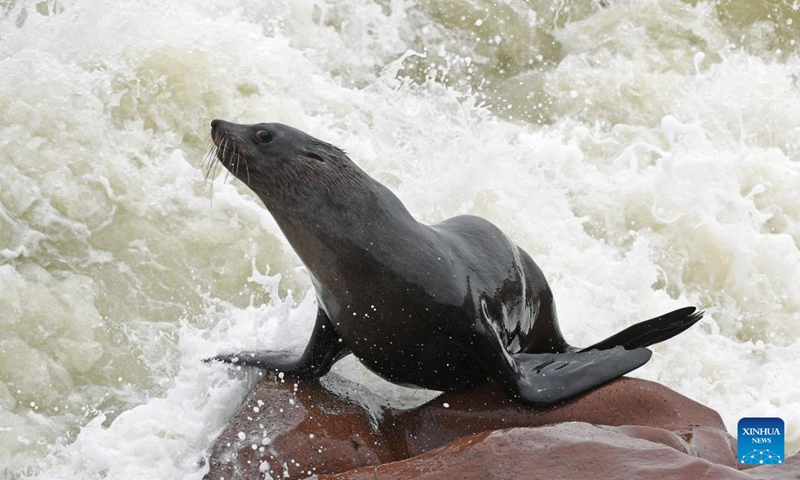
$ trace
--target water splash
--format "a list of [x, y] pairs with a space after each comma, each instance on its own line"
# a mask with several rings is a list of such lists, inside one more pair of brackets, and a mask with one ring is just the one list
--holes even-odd
[[[702, 325], [655, 349], [655, 358], [637, 374], [666, 384], [719, 410], [731, 428], [741, 416], [781, 416], [788, 426], [789, 452], [800, 446], [800, 409], [797, 373], [800, 363], [800, 215], [797, 210], [798, 156], [797, 20], [793, 8], [668, 0], [633, 2], [434, 2], [312, 1], [110, 2], [6, 2], [0, 6], [0, 277], [0, 471], [9, 477], [72, 478], [129, 477], [144, 472], [151, 478], [203, 477], [199, 460], [253, 379], [233, 377], [198, 360], [226, 349], [302, 345], [315, 308], [305, 273], [267, 212], [240, 182], [218, 178], [204, 184], [209, 120], [219, 117], [241, 122], [282, 121], [342, 147], [366, 170], [396, 191], [417, 218], [430, 223], [462, 212], [487, 216], [537, 259], [553, 285], [565, 333], [572, 344], [589, 344], [638, 320], [693, 302], [709, 312]], [[428, 397], [381, 383], [350, 360], [340, 372], [396, 400], [421, 401]]]

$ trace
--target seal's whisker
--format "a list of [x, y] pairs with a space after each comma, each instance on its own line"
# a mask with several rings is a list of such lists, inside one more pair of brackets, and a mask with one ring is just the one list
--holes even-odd
[[251, 158], [244, 139], [234, 133], [227, 133], [216, 138], [210, 138], [209, 152], [206, 156], [205, 169], [206, 167], [206, 179], [211, 179], [211, 182], [218, 174], [218, 169], [222, 167], [225, 171], [225, 176], [222, 183], [227, 182], [229, 174], [239, 179], [243, 172], [247, 185], [251, 185], [251, 175], [247, 159]]
[[226, 166], [226, 170], [224, 180], [223, 178], [223, 183], [226, 183], [229, 177], [230, 171], [229, 165], [231, 165], [233, 153], [232, 151], [234, 147], [232, 140], [229, 138], [225, 138], [222, 143], [221, 147], [222, 149], [222, 153], [221, 157], [224, 165]]
[[224, 163], [229, 158], [228, 155], [228, 146], [229, 140], [230, 139], [226, 138], [222, 140], [221, 148], [222, 154], [220, 155], [221, 159]]
[[241, 158], [239, 150], [239, 146], [236, 142], [233, 145], [233, 156], [235, 157], [236, 161], [234, 169], [234, 175], [238, 177], [239, 173], [239, 169]]
[[219, 161], [215, 161], [211, 166], [211, 176], [212, 182], [218, 175], [220, 167], [220, 163]]
[[209, 154], [210, 155], [214, 152], [216, 151], [217, 147], [212, 137], [210, 136], [206, 138], [206, 149], [208, 150]]
[[209, 197], [212, 209], [213, 207], [213, 188], [214, 184], [213, 180], [214, 176], [213, 174], [216, 164], [215, 159], [216, 147], [210, 135], [206, 141], [207, 152], [204, 157], [202, 168], [205, 169], [205, 173], [203, 183], [210, 185], [209, 190]]
[[220, 161], [217, 161], [213, 163], [212, 168], [212, 178], [217, 178], [219, 175], [220, 169], [223, 168]]
[[[247, 151], [242, 147], [241, 140], [235, 137], [230, 139], [231, 150], [231, 162], [233, 168], [231, 172], [238, 178], [240, 174], [240, 170], [243, 164], [244, 166], [248, 186], [250, 183], [250, 179], [249, 168], [247, 160]], [[235, 163], [232, 162], [235, 158]]]
[[211, 147], [204, 158], [203, 166], [205, 170], [204, 182], [209, 181], [210, 178], [213, 182], [213, 172], [215, 168], [217, 162], [215, 160], [216, 147]]

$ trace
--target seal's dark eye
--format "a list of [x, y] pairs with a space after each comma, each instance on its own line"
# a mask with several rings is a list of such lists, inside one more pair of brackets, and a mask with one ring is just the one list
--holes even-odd
[[262, 143], [267, 143], [271, 141], [272, 140], [272, 136], [271, 135], [267, 130], [262, 129], [255, 132], [255, 139]]

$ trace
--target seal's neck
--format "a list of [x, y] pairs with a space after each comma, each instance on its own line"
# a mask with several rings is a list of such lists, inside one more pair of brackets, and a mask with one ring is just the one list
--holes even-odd
[[408, 233], [424, 230], [424, 226], [415, 220], [397, 197], [388, 188], [368, 177], [371, 184], [363, 188], [353, 189], [345, 198], [337, 197], [335, 203], [318, 204], [308, 209], [287, 211], [270, 208], [274, 218], [296, 252], [304, 263], [315, 276], [324, 277], [327, 272], [335, 272], [344, 257], [350, 263], [357, 263], [359, 258], [368, 257], [379, 262], [383, 255], [390, 255], [414, 237]]

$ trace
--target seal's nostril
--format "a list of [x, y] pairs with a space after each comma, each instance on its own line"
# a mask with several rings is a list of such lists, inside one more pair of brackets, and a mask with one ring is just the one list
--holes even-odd
[[213, 119], [215, 120], [212, 120], [211, 125], [212, 129], [214, 129], [219, 125], [221, 121], [217, 119]]

